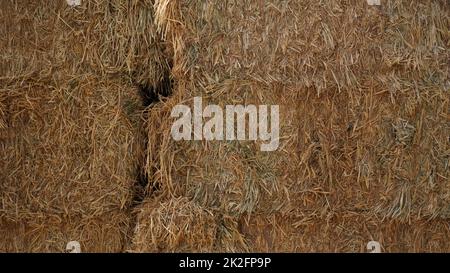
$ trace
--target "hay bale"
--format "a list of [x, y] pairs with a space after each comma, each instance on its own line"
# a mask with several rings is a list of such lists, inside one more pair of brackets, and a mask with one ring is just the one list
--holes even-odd
[[387, 216], [407, 221], [411, 218], [449, 218], [450, 183], [449, 152], [448, 148], [450, 127], [448, 121], [449, 85], [448, 76], [449, 72], [448, 61], [450, 53], [447, 49], [450, 42], [450, 34], [444, 30], [450, 26], [448, 18], [449, 7], [447, 3], [440, 1], [426, 2], [420, 1], [416, 6], [404, 1], [389, 1], [386, 10], [392, 22], [386, 33], [386, 37], [383, 46], [383, 62], [387, 67], [387, 72], [379, 74], [375, 85], [379, 93], [384, 93], [386, 102], [378, 107], [381, 111], [377, 127], [379, 134], [373, 146], [368, 151], [374, 155], [369, 162], [375, 169], [373, 176], [379, 178], [384, 190], [375, 210], [381, 212]]
[[82, 1], [82, 5], [75, 7], [69, 6], [66, 1], [32, 0], [7, 0], [0, 3], [0, 49], [0, 78], [46, 77], [52, 75], [53, 72], [64, 68], [74, 73], [81, 72], [93, 71], [97, 74], [115, 76], [119, 75], [126, 76], [133, 82], [146, 85], [155, 85], [162, 79], [169, 64], [165, 59], [154, 28], [153, 19], [153, 0], [136, 0], [130, 1], [108, 0], [96, 1], [90, 0]]
[[252, 252], [358, 252], [362, 253], [368, 252], [367, 245], [369, 241], [376, 241], [380, 243], [383, 252], [391, 253], [404, 252], [446, 252], [450, 250], [447, 240], [450, 233], [450, 226], [448, 221], [442, 220], [423, 221], [419, 220], [408, 223], [403, 223], [397, 220], [384, 220], [362, 212], [350, 212], [330, 214], [325, 220], [318, 217], [300, 217], [284, 216], [279, 214], [267, 215], [246, 215], [235, 222], [242, 238]]
[[[337, 3], [333, 1], [304, 1], [293, 3], [278, 1], [261, 2], [257, 1], [214, 1], [194, 3], [160, 0], [156, 2], [156, 22], [173, 46], [175, 75], [181, 78], [192, 78], [208, 82], [222, 82], [226, 75], [228, 80], [245, 79], [265, 83], [278, 83], [300, 85], [300, 87], [314, 87], [318, 93], [337, 88], [351, 87], [358, 83], [357, 78], [365, 73], [376, 72], [373, 61], [377, 42], [382, 31], [382, 19], [376, 9], [367, 9], [366, 3], [359, 1], [346, 1]], [[364, 36], [371, 41], [360, 39]]]
[[[148, 143], [146, 171], [149, 175], [149, 183], [146, 190], [150, 193], [155, 186], [161, 187], [158, 193], [164, 196], [187, 196], [202, 206], [222, 210], [228, 213], [238, 213], [250, 212], [259, 208], [269, 211], [276, 210], [288, 201], [285, 194], [287, 190], [284, 184], [279, 185], [277, 179], [280, 169], [286, 167], [285, 151], [277, 152], [270, 154], [259, 151], [259, 144], [253, 143], [249, 141], [240, 143], [231, 143], [214, 141], [209, 143], [200, 141], [195, 143], [173, 141], [170, 131], [173, 120], [170, 116], [170, 111], [175, 104], [183, 99], [176, 94], [164, 102], [151, 109], [147, 125]], [[260, 199], [271, 198], [273, 203], [264, 204]], [[279, 192], [278, 196], [272, 192]], [[278, 157], [279, 161], [272, 160]], [[224, 102], [216, 100], [221, 104]]]
[[130, 227], [130, 216], [122, 211], [114, 211], [96, 218], [83, 217], [79, 217], [60, 219], [51, 218], [45, 219], [40, 219], [27, 223], [21, 222], [17, 223], [1, 221], [0, 226], [0, 232], [2, 239], [0, 246], [0, 252], [13, 252], [40, 253], [44, 252], [61, 253], [66, 252], [66, 246], [69, 241], [79, 241], [81, 248], [81, 252], [104, 252], [113, 253], [122, 252], [128, 240], [128, 234]]
[[[266, 154], [258, 152], [258, 146], [251, 142], [178, 142], [166, 140], [147, 156], [147, 171], [171, 196], [187, 196], [199, 204], [236, 216], [246, 213], [285, 213], [318, 215], [323, 218], [331, 211], [367, 211], [369, 215], [379, 215], [407, 221], [448, 217], [449, 190], [448, 145], [448, 49], [448, 5], [443, 1], [420, 1], [415, 5], [399, 0], [388, 1], [380, 7], [369, 7], [366, 2], [353, 0], [345, 1], [224, 1], [193, 2], [157, 0], [155, 4], [156, 22], [173, 52], [174, 96], [154, 111], [154, 115], [168, 116], [172, 105], [189, 102], [194, 96], [202, 96], [207, 103], [226, 104], [280, 104], [281, 125], [280, 150]], [[149, 143], [156, 139], [170, 139], [170, 120], [149, 125]]]
[[133, 188], [138, 175], [138, 166], [142, 147], [140, 133], [142, 103], [136, 89], [119, 80], [109, 80], [89, 74], [81, 74], [76, 77], [69, 77], [51, 81], [20, 81], [2, 87], [0, 91], [4, 98], [7, 129], [1, 131], [8, 137], [2, 139], [0, 153], [0, 212], [2, 219], [17, 222], [32, 222], [51, 217], [61, 218], [70, 217], [99, 217], [114, 211], [127, 210], [132, 202]]
[[144, 202], [137, 210], [137, 223], [131, 249], [132, 252], [211, 252], [214, 246], [216, 235], [217, 224], [213, 213], [188, 200], [187, 198], [175, 198], [167, 201], [151, 200]]

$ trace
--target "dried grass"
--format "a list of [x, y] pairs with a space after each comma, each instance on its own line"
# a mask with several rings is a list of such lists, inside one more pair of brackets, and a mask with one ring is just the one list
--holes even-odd
[[154, 85], [161, 80], [169, 64], [161, 50], [162, 44], [157, 42], [158, 38], [153, 23], [153, 0], [134, 0], [130, 1], [110, 0], [90, 0], [82, 1], [82, 5], [76, 8], [68, 6], [65, 1], [38, 0], [5, 0], [0, 3], [0, 47], [2, 51], [0, 55], [0, 79], [18, 79], [31, 77], [35, 78], [51, 76], [55, 71], [66, 69], [71, 73], [84, 73], [92, 70], [96, 75], [109, 76], [127, 76], [131, 81], [146, 85]]
[[[173, 55], [174, 96], [150, 111], [150, 117], [162, 117], [161, 121], [148, 123], [149, 146], [146, 170], [152, 182], [149, 186], [160, 185], [162, 198], [185, 196], [206, 209], [216, 211], [229, 222], [218, 227], [228, 233], [217, 247], [227, 251], [264, 251], [265, 247], [245, 244], [247, 237], [240, 233], [236, 224], [242, 215], [261, 215], [269, 219], [277, 214], [297, 219], [314, 219], [309, 236], [322, 234], [321, 224], [328, 219], [339, 222], [349, 214], [356, 214], [358, 221], [366, 221], [386, 234], [400, 234], [390, 242], [389, 251], [449, 251], [444, 239], [447, 235], [450, 197], [449, 140], [449, 35], [448, 4], [444, 1], [384, 1], [381, 7], [369, 7], [365, 1], [210, 1], [204, 2], [155, 0], [155, 20]], [[176, 103], [191, 103], [194, 96], [202, 96], [205, 104], [279, 104], [281, 111], [281, 143], [278, 152], [262, 153], [255, 142], [173, 142], [170, 135], [170, 111]], [[348, 248], [345, 243], [323, 245], [321, 240], [312, 240], [302, 251], [361, 251], [362, 243]], [[438, 238], [436, 246], [432, 241], [414, 247], [415, 236], [429, 233]], [[272, 250], [301, 250], [291, 245], [285, 248], [276, 238]], [[348, 229], [357, 233], [359, 228], [350, 224]], [[301, 231], [293, 230], [290, 237]], [[401, 234], [407, 234], [405, 239], [400, 240]]]
[[[268, 203], [254, 196], [265, 188], [269, 194], [289, 194], [287, 201], [295, 202], [288, 211], [315, 199], [317, 210], [325, 206], [332, 210], [353, 206], [382, 212], [389, 216], [407, 219], [411, 214], [433, 218], [443, 214], [449, 201], [448, 134], [448, 32], [447, 6], [441, 1], [427, 2], [419, 1], [414, 5], [401, 1], [389, 1], [380, 8], [370, 7], [363, 1], [305, 1], [290, 3], [279, 1], [215, 1], [193, 3], [192, 2], [156, 0], [156, 22], [173, 47], [174, 55], [175, 98], [166, 104], [173, 105], [175, 100], [186, 101], [195, 96], [202, 96], [210, 102], [221, 104], [239, 103], [280, 104], [282, 111], [282, 144], [279, 152], [265, 155], [258, 154], [256, 145], [249, 143], [196, 143], [192, 142], [172, 143], [173, 153], [162, 152], [165, 163], [173, 164], [164, 170], [159, 165], [164, 160], [157, 156], [148, 171], [156, 169], [164, 183], [174, 183], [173, 179], [182, 179], [176, 184], [201, 204], [210, 204], [205, 195], [215, 201], [219, 198], [203, 192], [205, 188], [234, 191], [226, 179], [239, 188], [241, 205], [237, 212], [249, 212]], [[411, 210], [396, 211], [399, 196], [406, 187], [411, 196], [407, 205]], [[163, 137], [169, 139], [169, 121]], [[278, 210], [277, 203], [273, 203], [271, 210]], [[416, 48], [415, 59], [409, 53]], [[149, 130], [150, 140], [155, 131]]]
[[136, 252], [209, 252], [213, 250], [216, 234], [216, 222], [213, 213], [190, 201], [186, 198], [177, 198], [162, 202], [159, 200], [151, 200], [142, 204], [137, 211], [139, 212], [131, 251]]
[[[9, 0], [0, 3], [0, 48], [6, 48], [0, 54], [0, 138], [2, 163], [0, 167], [2, 223], [31, 226], [78, 219], [92, 224], [106, 215], [129, 209], [139, 152], [139, 118], [129, 82], [156, 87], [171, 66], [171, 77], [174, 81], [173, 94], [146, 112], [147, 143], [145, 169], [148, 180], [146, 202], [136, 210], [138, 222], [130, 250], [134, 252], [223, 251], [288, 251], [361, 252], [369, 240], [379, 240], [387, 252], [449, 251], [450, 182], [449, 71], [449, 4], [443, 0], [428, 1], [385, 0], [380, 7], [368, 7], [366, 1], [353, 0], [337, 1], [226, 0], [198, 1], [165, 0], [145, 1], [83, 1], [83, 6], [75, 9], [56, 1]], [[181, 103], [190, 104], [194, 96], [202, 96], [205, 104], [280, 104], [281, 139], [279, 151], [269, 153], [259, 152], [259, 142], [174, 142], [170, 135], [172, 106]], [[63, 239], [48, 247], [44, 230], [23, 249], [42, 250], [61, 249]], [[105, 249], [103, 243], [91, 242], [93, 251]], [[102, 233], [101, 229], [89, 229], [88, 234]], [[68, 239], [71, 229], [57, 238]], [[121, 235], [125, 229], [112, 225]], [[5, 249], [20, 250], [12, 244]]]
[[326, 218], [308, 217], [282, 216], [278, 214], [267, 216], [256, 215], [252, 216], [244, 216], [236, 223], [248, 247], [254, 251], [263, 252], [350, 252], [355, 253], [368, 252], [367, 245], [369, 241], [376, 241], [381, 244], [382, 252], [393, 253], [402, 252], [450, 252], [450, 247], [447, 241], [450, 234], [450, 226], [447, 220], [436, 220], [430, 221], [418, 220], [411, 223], [403, 223], [397, 220], [383, 220], [363, 212], [358, 211], [352, 212], [348, 211], [344, 213], [337, 213]]
[[44, 252], [57, 253], [62, 253], [66, 252], [66, 246], [69, 241], [79, 241], [81, 248], [81, 252], [85, 253], [94, 252], [106, 252], [111, 253], [122, 252], [124, 247], [129, 239], [130, 219], [129, 215], [123, 212], [112, 212], [97, 218], [91, 218], [87, 217], [79, 218], [68, 218], [60, 222], [53, 219], [38, 220], [27, 223], [16, 223], [0, 222], [0, 234], [2, 238], [0, 245], [0, 252], [15, 252], [40, 253]]
[[[119, 252], [126, 246], [130, 224], [130, 212], [142, 158], [142, 101], [132, 84], [153, 85], [161, 80], [169, 63], [164, 56], [154, 30], [152, 1], [82, 1], [82, 7], [71, 8], [63, 1], [6, 0], [0, 3], [0, 127], [0, 228], [4, 233], [4, 244], [2, 251], [36, 252], [63, 251], [68, 239], [78, 240], [86, 251]], [[7, 242], [14, 243], [7, 247]]]
[[133, 185], [137, 177], [138, 161], [140, 150], [140, 123], [139, 110], [142, 106], [136, 90], [117, 81], [109, 81], [87, 74], [61, 81], [50, 82], [48, 86], [41, 82], [21, 82], [3, 88], [0, 92], [6, 95], [7, 139], [2, 141], [0, 173], [1, 177], [1, 217], [14, 221], [33, 220], [51, 215], [57, 217], [90, 215], [98, 217], [110, 211], [127, 209], [131, 202]]

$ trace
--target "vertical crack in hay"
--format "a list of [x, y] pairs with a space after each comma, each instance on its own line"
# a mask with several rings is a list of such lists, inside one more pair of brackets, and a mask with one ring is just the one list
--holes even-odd
[[[160, 81], [154, 86], [146, 84], [138, 84], [138, 92], [142, 101], [142, 105], [145, 109], [144, 111], [145, 119], [148, 119], [148, 111], [154, 106], [172, 95], [173, 80], [171, 78], [169, 71], [166, 71]], [[159, 183], [152, 183], [151, 187], [148, 186], [150, 178], [145, 170], [145, 156], [141, 154], [139, 161], [137, 180], [134, 197], [133, 205], [137, 206], [142, 203], [146, 196], [150, 196], [154, 193], [158, 192], [161, 188]], [[142, 142], [144, 154], [145, 154], [148, 148], [148, 138], [143, 133], [143, 142]]]

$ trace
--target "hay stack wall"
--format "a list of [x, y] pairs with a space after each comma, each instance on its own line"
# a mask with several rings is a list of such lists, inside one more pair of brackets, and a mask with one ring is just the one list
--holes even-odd
[[[137, 210], [137, 223], [131, 251], [363, 251], [368, 240], [381, 240], [386, 251], [446, 251], [449, 227], [448, 108], [449, 8], [445, 0], [421, 1], [386, 0], [381, 7], [369, 7], [365, 1], [217, 1], [156, 0], [152, 1], [82, 1], [82, 7], [71, 8], [63, 1], [8, 0], [1, 3], [0, 54], [0, 78], [1, 202], [2, 214], [0, 232], [7, 235], [0, 251], [61, 251], [68, 239], [76, 236], [86, 251], [122, 251], [130, 225], [128, 214], [139, 155], [138, 100], [130, 83], [151, 87], [168, 81], [167, 69], [172, 66], [173, 96], [149, 110], [147, 126], [148, 140], [146, 152], [147, 199]], [[280, 106], [280, 147], [275, 153], [260, 152], [260, 142], [174, 142], [170, 134], [172, 106], [180, 103], [191, 104], [193, 96], [202, 96], [205, 104], [275, 104]]]
[[[449, 8], [445, 1], [384, 1], [381, 7], [369, 7], [365, 1], [220, 1], [194, 2], [157, 0], [155, 5], [156, 19], [159, 29], [173, 50], [174, 95], [168, 101], [152, 110], [153, 115], [166, 118], [148, 126], [149, 142], [147, 168], [152, 188], [156, 183], [163, 188], [161, 196], [187, 196], [190, 200], [231, 220], [219, 229], [237, 232], [236, 236], [226, 236], [227, 232], [219, 233], [218, 249], [264, 251], [269, 249], [255, 244], [241, 244], [259, 234], [261, 230], [245, 233], [239, 230], [239, 219], [245, 215], [250, 219], [265, 218], [279, 214], [292, 220], [280, 222], [282, 228], [294, 231], [293, 243], [301, 245], [302, 237], [295, 224], [312, 218], [310, 236], [322, 233], [319, 227], [327, 220], [331, 229], [339, 227], [339, 220], [348, 214], [358, 216], [359, 221], [349, 221], [345, 228], [359, 234], [364, 227], [356, 223], [367, 221], [389, 232], [424, 235], [433, 232], [434, 224], [441, 226], [431, 242], [419, 241], [412, 251], [446, 251], [445, 237], [448, 232], [449, 177], [448, 152], [450, 130], [448, 120], [449, 87], [448, 82]], [[176, 103], [191, 104], [194, 96], [202, 96], [205, 104], [280, 104], [280, 147], [276, 152], [260, 153], [258, 142], [229, 142], [171, 141], [169, 112]], [[301, 249], [308, 251], [362, 250], [362, 240], [352, 247], [321, 245], [320, 239]], [[399, 251], [404, 249], [400, 237], [387, 241], [386, 250]], [[277, 250], [295, 251], [299, 249], [292, 245]], [[429, 223], [417, 226], [416, 222]]]

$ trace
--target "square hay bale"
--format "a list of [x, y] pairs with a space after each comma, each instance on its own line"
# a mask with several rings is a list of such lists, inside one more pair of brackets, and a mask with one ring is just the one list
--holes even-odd
[[[192, 99], [182, 99], [183, 94], [177, 93], [166, 101], [157, 105], [150, 110], [147, 129], [149, 147], [147, 157], [147, 171], [150, 175], [148, 191], [156, 185], [163, 187], [158, 193], [174, 196], [187, 196], [199, 204], [210, 208], [219, 209], [231, 214], [239, 214], [256, 210], [261, 211], [277, 211], [290, 201], [287, 197], [292, 181], [279, 183], [279, 176], [287, 169], [289, 157], [284, 145], [292, 141], [292, 128], [284, 127], [285, 131], [280, 140], [280, 150], [272, 153], [260, 152], [261, 142], [244, 141], [240, 142], [224, 141], [178, 141], [173, 141], [171, 134], [171, 126], [174, 120], [170, 115], [170, 111], [176, 103], [181, 101], [185, 104], [192, 106]], [[223, 106], [228, 103], [255, 103], [263, 101], [277, 101], [281, 99], [279, 93], [283, 91], [275, 85], [268, 87], [259, 85], [263, 90], [256, 88], [254, 83], [238, 86], [230, 98], [210, 96], [203, 99], [204, 104], [211, 103]], [[222, 85], [212, 84], [206, 88], [214, 89], [229, 90], [233, 88], [234, 81]], [[295, 113], [294, 109], [286, 107], [280, 114], [284, 119], [291, 119]], [[247, 92], [248, 96], [241, 97], [241, 92]], [[270, 92], [263, 92], [270, 88]], [[258, 95], [263, 97], [257, 100]], [[249, 90], [254, 87], [254, 91]]]
[[[149, 179], [148, 191], [157, 184], [161, 189], [159, 193], [174, 196], [187, 196], [202, 206], [222, 209], [228, 213], [242, 213], [256, 210], [273, 211], [280, 209], [288, 200], [286, 199], [288, 182], [281, 184], [278, 178], [286, 166], [288, 158], [286, 156], [287, 152], [282, 147], [279, 151], [272, 153], [265, 153], [260, 151], [260, 143], [254, 143], [250, 141], [238, 142], [214, 141], [176, 142], [172, 140], [171, 127], [173, 120], [170, 116], [170, 112], [175, 103], [184, 100], [175, 93], [170, 99], [150, 109], [147, 127], [149, 148], [147, 158], [147, 172], [151, 175]], [[205, 97], [203, 103], [216, 103], [222, 106], [229, 101], [221, 98]], [[241, 99], [238, 93], [247, 87], [240, 87], [233, 102], [243, 102], [256, 103], [256, 101]], [[208, 87], [227, 89], [232, 87], [227, 84], [221, 85], [217, 84]], [[287, 119], [293, 115], [295, 111], [289, 111], [280, 114]], [[192, 105], [192, 100], [186, 99], [183, 104]], [[261, 93], [266, 99], [275, 100], [266, 94]], [[277, 86], [272, 86], [272, 90], [277, 90]], [[280, 145], [290, 140], [286, 138]]]
[[448, 5], [443, 1], [420, 1], [414, 6], [409, 1], [391, 0], [378, 7], [368, 8], [366, 1], [218, 1], [196, 2], [155, 0], [155, 21], [173, 53], [174, 96], [159, 107], [152, 109], [150, 115], [168, 117], [172, 106], [187, 102], [197, 95], [215, 104], [280, 104], [281, 148], [277, 152], [262, 154], [255, 143], [180, 142], [170, 141], [170, 121], [163, 121], [148, 125], [149, 143], [154, 148], [147, 156], [147, 171], [171, 196], [187, 196], [203, 206], [221, 210], [234, 216], [246, 213], [306, 213], [324, 218], [333, 211], [360, 210], [405, 222], [448, 217], [449, 185], [448, 148], [449, 144], [448, 107], [449, 100], [448, 61]]
[[51, 75], [55, 71], [65, 68], [69, 71], [87, 71], [91, 70], [98, 74], [114, 76], [121, 75], [126, 76], [136, 83], [147, 85], [154, 85], [162, 79], [170, 63], [165, 59], [153, 22], [154, 17], [152, 0], [134, 0], [130, 1], [110, 0], [97, 1], [89, 0], [82, 1], [80, 6], [72, 7], [64, 1], [42, 0], [5, 0], [0, 3], [0, 78], [44, 77]]
[[372, 240], [380, 243], [382, 252], [392, 253], [405, 252], [450, 252], [450, 247], [447, 241], [450, 233], [450, 226], [447, 220], [433, 220], [429, 221], [419, 220], [406, 223], [393, 219], [386, 220], [358, 211], [349, 211], [340, 213], [330, 213], [327, 218], [311, 217], [305, 217], [275, 214], [271, 215], [246, 215], [235, 221], [243, 241], [251, 252], [343, 252], [360, 253], [369, 252], [366, 245]]
[[71, 241], [76, 241], [80, 243], [81, 253], [94, 252], [104, 252], [113, 253], [122, 252], [128, 240], [130, 225], [130, 215], [122, 211], [113, 211], [98, 217], [73, 217], [61, 219], [52, 218], [42, 219], [26, 223], [24, 222], [8, 222], [2, 221], [0, 224], [0, 232], [2, 239], [0, 246], [0, 252], [17, 253], [40, 253], [45, 252], [58, 253], [62, 253], [66, 252], [66, 246]]
[[254, 0], [238, 1], [219, 1], [197, 2], [158, 0], [155, 3], [156, 22], [174, 51], [174, 76], [178, 79], [194, 79], [201, 82], [243, 79], [266, 83], [280, 83], [300, 85], [304, 87], [313, 87], [317, 93], [359, 85], [358, 78], [364, 75], [369, 76], [377, 71], [377, 58], [381, 57], [378, 48], [385, 28], [383, 15], [376, 9], [367, 10], [366, 3], [357, 0], [339, 1], [302, 1], [288, 2], [277, 0], [263, 2]]
[[18, 81], [3, 86], [0, 91], [5, 115], [6, 129], [1, 129], [0, 156], [0, 210], [1, 218], [9, 221], [29, 223], [50, 217], [62, 218], [69, 217], [100, 217], [113, 211], [127, 210], [132, 202], [142, 147], [141, 128], [141, 117], [142, 103], [136, 89], [119, 80], [109, 80], [89, 74], [82, 74], [72, 77], [68, 73], [59, 78], [55, 73], [55, 79]]
[[217, 225], [215, 217], [211, 211], [205, 209], [186, 198], [175, 198], [163, 201], [157, 199], [145, 201], [137, 210], [137, 222], [131, 248], [131, 252], [209, 252], [213, 251], [216, 238]]

